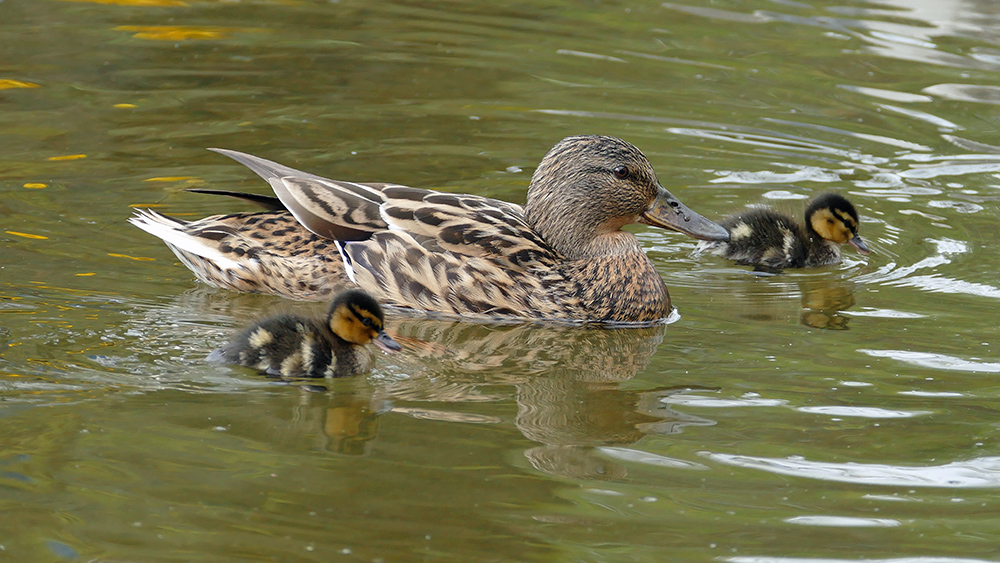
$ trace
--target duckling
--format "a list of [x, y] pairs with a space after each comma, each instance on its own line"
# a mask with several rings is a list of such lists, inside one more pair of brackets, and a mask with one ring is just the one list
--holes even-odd
[[207, 359], [255, 368], [269, 375], [284, 377], [342, 377], [364, 373], [370, 370], [374, 362], [373, 354], [363, 346], [370, 342], [385, 352], [398, 352], [402, 347], [384, 331], [384, 316], [381, 308], [374, 298], [362, 290], [347, 290], [336, 295], [331, 304], [327, 318], [323, 321], [286, 314], [268, 318], [244, 330], [229, 343], [211, 353]]
[[840, 263], [841, 259], [840, 244], [851, 244], [861, 255], [868, 255], [870, 250], [858, 234], [859, 217], [854, 207], [846, 198], [834, 193], [824, 193], [812, 199], [805, 209], [805, 225], [800, 225], [793, 218], [766, 207], [751, 208], [723, 219], [720, 223], [730, 234], [729, 242], [700, 242], [698, 249], [733, 260], [742, 265], [750, 265], [773, 270], [788, 268], [814, 267]]

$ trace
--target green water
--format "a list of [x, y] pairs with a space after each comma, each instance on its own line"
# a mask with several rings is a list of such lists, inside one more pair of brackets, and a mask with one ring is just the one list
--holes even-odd
[[[1000, 212], [1000, 15], [991, 1], [768, 1], [440, 3], [339, 1], [7, 0], [0, 2], [0, 463], [0, 561], [491, 561], [1000, 562], [997, 315], [1000, 310], [998, 219]], [[394, 182], [522, 202], [532, 170], [546, 150], [564, 136], [589, 133], [620, 135], [646, 152], [665, 186], [694, 210], [713, 218], [762, 201], [799, 213], [806, 197], [829, 188], [850, 196], [862, 215], [861, 233], [874, 251], [867, 259], [847, 250], [844, 265], [767, 277], [695, 251], [695, 242], [678, 234], [634, 226], [671, 291], [680, 319], [664, 328], [614, 331], [460, 324], [390, 317], [389, 328], [421, 345], [418, 352], [381, 359], [374, 374], [313, 389], [272, 383], [250, 371], [204, 363], [204, 356], [252, 318], [283, 309], [317, 314], [323, 308], [201, 286], [159, 241], [124, 223], [134, 205], [192, 218], [246, 207], [182, 190], [197, 186], [268, 192], [256, 175], [205, 147], [238, 149], [332, 178]]]

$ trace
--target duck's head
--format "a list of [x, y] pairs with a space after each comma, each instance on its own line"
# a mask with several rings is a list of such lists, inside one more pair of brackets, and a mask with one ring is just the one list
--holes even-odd
[[651, 164], [635, 146], [620, 139], [606, 136], [575, 136], [563, 139], [547, 153], [533, 174], [525, 208], [527, 220], [556, 250], [569, 258], [586, 258], [602, 236], [616, 233], [625, 225], [639, 222], [678, 231], [701, 240], [725, 241], [730, 237], [724, 228], [689, 209], [660, 185]]
[[384, 316], [381, 308], [375, 299], [364, 291], [355, 289], [341, 292], [336, 296], [331, 304], [328, 320], [331, 331], [340, 338], [351, 343], [362, 345], [372, 342], [380, 349], [387, 352], [395, 352], [400, 350], [401, 346], [384, 331]]
[[814, 198], [807, 207], [805, 213], [806, 224], [818, 235], [823, 239], [840, 244], [850, 244], [863, 255], [868, 255], [870, 251], [866, 244], [858, 235], [859, 217], [853, 205], [846, 199], [838, 194], [830, 193], [825, 193]]

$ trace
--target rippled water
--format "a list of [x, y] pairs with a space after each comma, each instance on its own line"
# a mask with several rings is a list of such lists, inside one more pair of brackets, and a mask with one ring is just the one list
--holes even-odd
[[[987, 1], [577, 3], [217, 2], [190, 0], [0, 1], [0, 182], [0, 245], [0, 559], [15, 561], [655, 561], [960, 563], [1000, 560], [997, 327], [1000, 257], [995, 243], [1000, 195], [1000, 9]], [[862, 213], [861, 233], [874, 252], [865, 258], [849, 250], [841, 266], [762, 277], [716, 257], [695, 255], [691, 239], [645, 227], [634, 228], [669, 286], [681, 318], [664, 328], [607, 331], [390, 318], [410, 353], [384, 359], [371, 376], [307, 386], [274, 384], [249, 371], [204, 363], [204, 356], [248, 320], [281, 309], [316, 314], [319, 306], [215, 290], [198, 284], [161, 243], [124, 223], [132, 207], [147, 206], [183, 218], [244, 209], [241, 205], [182, 191], [193, 186], [268, 191], [252, 173], [205, 147], [238, 149], [332, 178], [394, 182], [521, 201], [535, 164], [560, 137], [583, 133], [620, 135], [646, 152], [665, 186], [692, 208], [712, 218], [761, 202], [799, 214], [806, 198], [825, 189], [848, 194]]]

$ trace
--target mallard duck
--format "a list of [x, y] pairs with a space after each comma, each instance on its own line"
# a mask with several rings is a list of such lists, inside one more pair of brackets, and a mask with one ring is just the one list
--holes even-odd
[[372, 296], [360, 289], [345, 290], [335, 296], [325, 320], [310, 319], [288, 314], [271, 317], [249, 327], [224, 346], [214, 351], [208, 356], [209, 360], [241, 365], [254, 368], [269, 375], [284, 377], [341, 377], [365, 373], [371, 369], [374, 359], [370, 351], [363, 346], [369, 343], [388, 353], [401, 350], [400, 345], [384, 331], [384, 316], [381, 308]]
[[854, 207], [846, 198], [834, 193], [824, 193], [811, 200], [805, 210], [805, 225], [800, 225], [793, 218], [766, 207], [753, 207], [723, 219], [720, 223], [729, 233], [730, 237], [728, 242], [703, 242], [699, 244], [699, 249], [733, 260], [742, 265], [749, 265], [776, 270], [788, 268], [814, 267], [839, 263], [841, 259], [840, 244], [849, 244], [863, 255], [868, 255], [870, 250], [858, 234], [859, 217]]
[[727, 230], [687, 208], [659, 184], [651, 164], [635, 145], [608, 136], [574, 136], [562, 140], [547, 153], [532, 176], [525, 206], [473, 195], [459, 195], [384, 183], [360, 183], [330, 180], [234, 150], [211, 149], [241, 162], [269, 182], [278, 198], [223, 192], [264, 206], [268, 211], [215, 216], [188, 222], [145, 209], [129, 219], [132, 224], [158, 237], [205, 283], [237, 291], [270, 293], [293, 299], [321, 300], [342, 287], [356, 285], [371, 292], [384, 305], [461, 318], [506, 318], [592, 322], [657, 322], [671, 311], [668, 290], [634, 235], [620, 228], [638, 222], [675, 230], [703, 240], [729, 240]]

